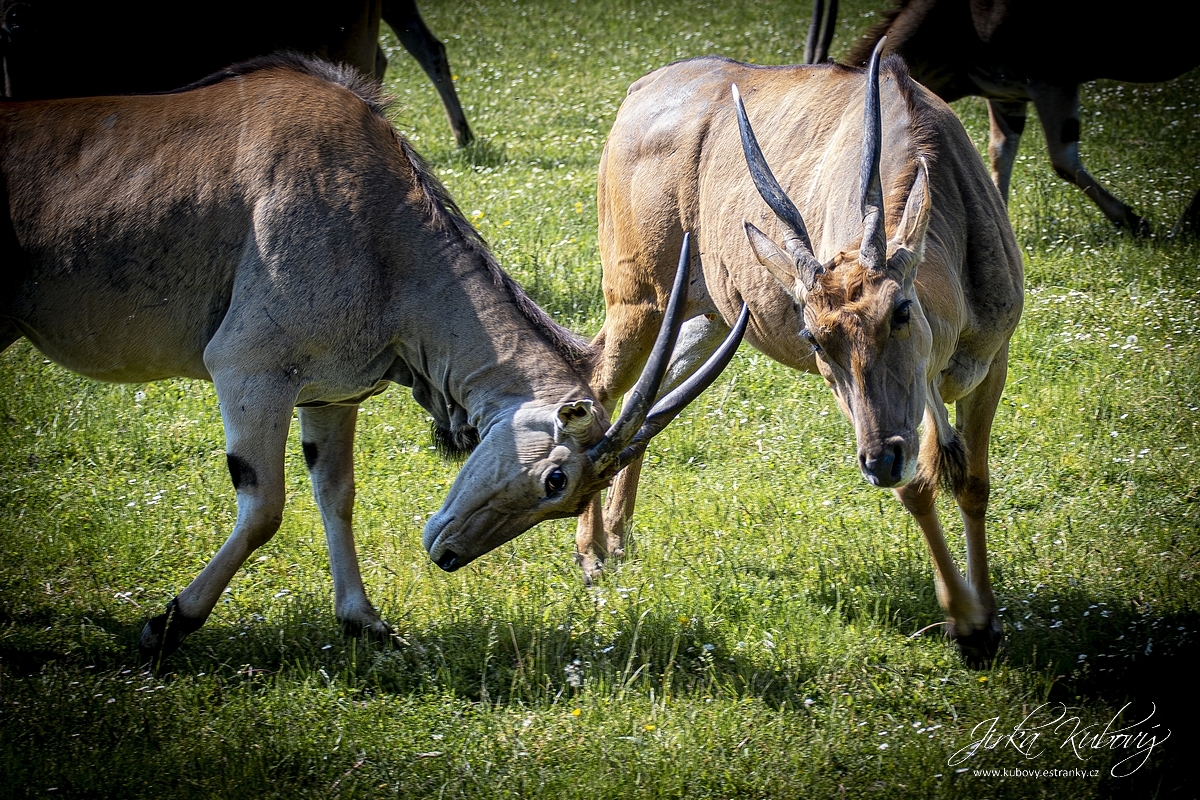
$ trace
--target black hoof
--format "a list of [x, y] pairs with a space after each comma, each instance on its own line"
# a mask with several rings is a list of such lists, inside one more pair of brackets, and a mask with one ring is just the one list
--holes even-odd
[[576, 553], [576, 563], [581, 569], [581, 573], [585, 587], [590, 588], [597, 585], [603, 577], [605, 566], [604, 560], [591, 556], [586, 556]]
[[185, 617], [178, 611], [176, 599], [167, 604], [166, 612], [149, 620], [143, 629], [139, 643], [140, 663], [157, 671], [165, 659], [176, 651], [184, 638], [202, 626], [204, 619], [196, 619]]
[[998, 653], [1003, 637], [1002, 628], [998, 617], [993, 614], [989, 617], [988, 624], [983, 628], [964, 635], [955, 636], [955, 641], [961, 657], [966, 665], [973, 669], [983, 669], [989, 667]]
[[1171, 233], [1171, 239], [1193, 239], [1200, 238], [1200, 189], [1196, 194], [1176, 223]]
[[1143, 240], [1151, 238], [1153, 233], [1149, 220], [1131, 212], [1129, 212], [1123, 225], [1129, 232], [1134, 239]]
[[339, 629], [344, 636], [387, 644], [393, 647], [398, 646], [398, 635], [392, 627], [381, 620], [374, 625], [366, 625], [353, 621], [339, 621]]

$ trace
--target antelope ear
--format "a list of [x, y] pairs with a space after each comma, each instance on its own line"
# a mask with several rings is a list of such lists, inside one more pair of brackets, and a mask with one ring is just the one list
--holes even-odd
[[932, 210], [926, 161], [923, 157], [918, 159], [917, 173], [907, 199], [903, 214], [895, 232], [887, 244], [887, 271], [897, 274], [902, 285], [910, 286], [914, 280], [917, 266], [922, 261], [926, 234]]
[[784, 250], [749, 221], [743, 219], [743, 226], [747, 239], [756, 258], [784, 287], [788, 292], [798, 299], [803, 297], [803, 288], [796, 265]]
[[594, 417], [594, 403], [586, 398], [577, 401], [560, 404], [556, 410], [554, 440], [561, 443], [564, 437], [568, 436], [574, 439], [582, 439], [591, 428]]

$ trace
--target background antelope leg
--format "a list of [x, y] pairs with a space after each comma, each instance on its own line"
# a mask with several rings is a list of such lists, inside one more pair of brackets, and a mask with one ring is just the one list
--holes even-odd
[[1012, 173], [1026, 119], [1026, 101], [1004, 102], [989, 99], [987, 103], [990, 124], [989, 141], [989, 155], [992, 177], [1006, 204], [1008, 200]]
[[[402, 45], [416, 59], [439, 93], [457, 144], [465, 148], [474, 138], [453, 84], [453, 78], [444, 46], [425, 24], [413, 0], [389, 0], [384, 3], [382, 14], [384, 19], [393, 30]], [[376, 76], [382, 79], [382, 73]]]
[[1030, 94], [1044, 128], [1048, 151], [1054, 169], [1060, 177], [1078, 186], [1112, 222], [1127, 229], [1136, 237], [1150, 234], [1149, 223], [1092, 177], [1082, 163], [1079, 153], [1080, 126], [1078, 89], [1074, 86], [1068, 88], [1043, 84], [1030, 85]]

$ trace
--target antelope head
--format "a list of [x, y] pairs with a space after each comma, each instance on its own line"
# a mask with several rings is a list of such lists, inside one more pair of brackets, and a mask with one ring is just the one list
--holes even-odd
[[627, 394], [619, 416], [610, 426], [590, 387], [580, 387], [590, 396], [525, 402], [483, 432], [479, 444], [457, 477], [441, 509], [426, 524], [423, 540], [431, 559], [444, 570], [453, 571], [545, 520], [579, 515], [599, 491], [606, 487], [623, 467], [642, 454], [651, 440], [715, 379], [732, 357], [744, 332], [748, 316], [746, 306], [723, 344], [693, 376], [655, 403], [683, 318], [690, 253], [690, 236], [685, 234], [676, 278], [654, 348], [635, 387]]
[[927, 164], [920, 157], [900, 222], [889, 240], [885, 235], [880, 165], [882, 124], [879, 91], [879, 56], [886, 38], [879, 42], [868, 66], [860, 186], [862, 239], [825, 264], [816, 258], [801, 214], [770, 171], [750, 125], [738, 88], [732, 87], [745, 158], [755, 187], [782, 224], [784, 243], [778, 244], [746, 220], [743, 228], [756, 259], [783, 284], [803, 310], [804, 327], [798, 335], [813, 348], [817, 366], [855, 430], [860, 470], [871, 484], [882, 487], [901, 487], [915, 476], [920, 443], [917, 429], [930, 396], [926, 373], [933, 338], [914, 286], [931, 209]]

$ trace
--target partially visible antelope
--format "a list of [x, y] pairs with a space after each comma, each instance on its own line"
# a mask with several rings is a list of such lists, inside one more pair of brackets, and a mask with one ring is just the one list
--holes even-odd
[[173, 90], [200, 79], [228, 65], [281, 50], [300, 52], [357, 68], [364, 75], [382, 81], [388, 61], [379, 41], [381, 19], [391, 27], [403, 47], [417, 60], [439, 94], [458, 146], [466, 147], [474, 138], [456, 92], [444, 44], [426, 27], [414, 0], [183, 0], [172, 5], [173, 14], [166, 15], [159, 0], [119, 0], [110, 3], [91, 0], [0, 0], [0, 79], [5, 97], [20, 99], [111, 95]]
[[808, 35], [806, 41], [804, 64], [810, 64], [823, 63], [829, 58], [828, 52], [836, 26], [838, 7], [838, 0], [828, 0], [828, 8], [826, 13], [826, 0], [814, 0], [812, 16]]
[[[914, 78], [947, 102], [971, 95], [986, 98], [990, 120], [989, 152], [993, 179], [1005, 200], [1026, 119], [1027, 104], [1032, 102], [1041, 121], [1052, 166], [1061, 178], [1079, 187], [1111, 222], [1138, 237], [1151, 234], [1151, 224], [1089, 174], [1078, 151], [1081, 135], [1079, 88], [1082, 83], [1102, 78], [1136, 82], [1169, 81], [1200, 65], [1200, 52], [1180, 3], [1146, 0], [1115, 14], [1085, 0], [899, 0], [853, 45], [845, 60], [849, 65], [865, 65], [879, 40], [886, 37], [885, 52], [904, 56]], [[1200, 230], [1200, 191], [1178, 220], [1172, 234], [1196, 235]], [[828, 15], [837, 16], [834, 4]]]
[[[1001, 198], [959, 121], [944, 103], [909, 79], [902, 60], [889, 58], [880, 69], [878, 52], [866, 71], [833, 65], [764, 67], [709, 56], [672, 64], [633, 83], [607, 140], [599, 171], [599, 235], [607, 315], [594, 344], [603, 352], [590, 381], [603, 405], [614, 402], [632, 381], [650, 348], [683, 231], [694, 231], [699, 269], [688, 296], [688, 316], [667, 381], [679, 380], [718, 344], [744, 301], [751, 311], [746, 341], [784, 365], [822, 375], [854, 429], [861, 473], [874, 486], [892, 488], [921, 529], [935, 567], [937, 592], [963, 656], [976, 664], [994, 655], [1001, 633], [987, 566], [984, 519], [989, 496], [988, 445], [990, 429], [1006, 377], [1008, 345], [1023, 306], [1023, 267]], [[621, 554], [642, 464], [639, 458], [617, 476], [602, 512], [598, 499], [580, 521], [576, 547], [587, 580], [595, 578], [607, 557]], [[954, 492], [966, 529], [967, 579], [960, 574], [944, 539], [934, 503], [939, 482]], [[950, 423], [946, 403], [956, 403], [956, 424]], [[748, 116], [763, 134], [756, 140]]]
[[[0, 103], [0, 351], [23, 335], [48, 357], [84, 376], [131, 383], [180, 376], [213, 381], [219, 399], [238, 514], [232, 534], [200, 574], [144, 627], [142, 657], [156, 663], [203, 623], [238, 568], [279, 529], [284, 506], [284, 451], [294, 407], [298, 407], [301, 442], [329, 545], [337, 617], [345, 627], [387, 635], [388, 629], [364, 592], [351, 527], [354, 494], [353, 439], [358, 405], [395, 382], [408, 388], [433, 419], [444, 448], [472, 452], [423, 536], [430, 558], [444, 570], [455, 570], [544, 520], [573, 516], [717, 374], [738, 344], [739, 330], [697, 379], [655, 405], [633, 402], [611, 426], [586, 377], [595, 354], [585, 341], [557, 325], [507, 276], [423, 162], [385, 119], [374, 91], [351, 71], [293, 56], [276, 56], [229, 68], [187, 90], [169, 94]], [[638, 392], [654, 399], [679, 325], [688, 260], [686, 243], [668, 317]]]

